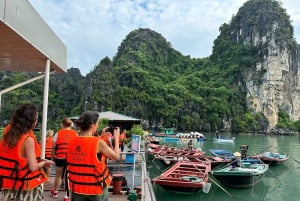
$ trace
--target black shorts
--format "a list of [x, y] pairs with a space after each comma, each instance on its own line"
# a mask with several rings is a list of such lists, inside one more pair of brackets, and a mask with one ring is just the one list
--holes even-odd
[[58, 167], [64, 167], [66, 164], [66, 159], [55, 159], [55, 165]]
[[119, 144], [119, 148], [122, 153], [124, 150], [124, 144]]

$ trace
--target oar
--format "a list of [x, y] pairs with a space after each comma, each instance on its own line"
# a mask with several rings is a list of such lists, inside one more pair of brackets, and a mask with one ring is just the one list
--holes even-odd
[[213, 179], [209, 176], [208, 175], [208, 179], [222, 190], [228, 195], [231, 197], [235, 197], [231, 194], [219, 184]]
[[[281, 152], [281, 153], [286, 155], [290, 157], [289, 158], [293, 159], [293, 160], [299, 164], [300, 164], [300, 161], [295, 159], [289, 155], [283, 152]], [[276, 148], [276, 147], [275, 146], [275, 148]]]
[[[233, 195], [231, 194], [219, 184], [213, 179], [208, 175], [207, 174], [208, 179], [222, 190], [231, 197], [233, 197]], [[203, 172], [203, 171], [198, 168], [198, 167], [193, 164], [193, 165], [198, 171]], [[195, 158], [197, 161], [202, 162], [204, 161], [198, 160], [200, 159]]]
[[300, 161], [295, 159], [290, 156], [288, 157], [290, 157], [296, 162], [299, 164], [300, 164]]
[[162, 170], [161, 169], [154, 161], [156, 159], [155, 155], [157, 154], [161, 154], [160, 153], [165, 146], [166, 145], [163, 145], [158, 152], [159, 153], [154, 154], [154, 159], [153, 157], [152, 163], [156, 168], [160, 170], [161, 173], [164, 171]]
[[[272, 170], [268, 167], [268, 169], [267, 169], [272, 175], [279, 183], [280, 186], [282, 184], [280, 180], [278, 178], [273, 172], [274, 171], [270, 171]], [[256, 155], [258, 154], [255, 154], [256, 158], [260, 161], [260, 163], [264, 164], [264, 162]]]

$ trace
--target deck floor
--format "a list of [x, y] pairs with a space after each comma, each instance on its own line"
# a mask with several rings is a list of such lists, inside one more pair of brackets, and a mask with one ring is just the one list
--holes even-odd
[[[44, 197], [44, 201], [63, 201], [63, 200], [65, 193], [62, 188], [59, 191], [59, 197], [57, 198], [53, 198], [50, 194], [50, 190], [53, 189], [54, 176], [52, 176], [48, 179], [50, 180], [44, 184], [44, 194], [43, 192]], [[127, 199], [127, 195], [124, 193], [120, 195], [115, 195], [110, 192], [109, 195], [109, 200], [112, 201], [126, 201]], [[3, 191], [1, 191], [0, 196], [0, 200], [4, 199], [3, 198]]]

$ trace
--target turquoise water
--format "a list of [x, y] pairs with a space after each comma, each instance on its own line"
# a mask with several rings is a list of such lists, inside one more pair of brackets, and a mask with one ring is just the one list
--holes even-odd
[[[284, 153], [290, 156], [289, 160], [282, 164], [271, 166], [264, 176], [263, 181], [251, 188], [247, 189], [233, 189], [225, 187], [220, 184], [217, 185], [213, 182], [217, 181], [210, 174], [212, 186], [208, 194], [200, 193], [193, 195], [179, 195], [165, 190], [157, 185], [153, 186], [156, 195], [157, 201], [208, 201], [234, 201], [238, 200], [253, 201], [300, 201], [300, 136], [294, 136], [254, 135], [253, 134], [233, 135], [223, 135], [223, 137], [235, 137], [235, 143], [219, 143], [212, 141], [214, 134], [206, 134], [207, 141], [197, 143], [196, 140], [193, 144], [194, 148], [199, 147], [209, 155], [210, 155], [208, 149], [212, 148], [219, 149], [226, 149], [234, 151], [239, 151], [239, 147], [245, 144], [249, 145], [248, 154], [251, 155], [266, 151]], [[160, 161], [152, 160], [152, 158], [148, 157], [147, 165], [150, 177], [152, 178], [163, 172], [167, 167], [163, 165]]]

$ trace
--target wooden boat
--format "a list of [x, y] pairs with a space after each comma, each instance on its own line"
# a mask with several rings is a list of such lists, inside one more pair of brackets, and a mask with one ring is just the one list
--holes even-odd
[[179, 156], [183, 155], [190, 156], [199, 155], [203, 155], [206, 153], [198, 149], [194, 149], [190, 150], [183, 148], [179, 148], [165, 145], [159, 146], [161, 145], [154, 145], [150, 144], [148, 147], [148, 153], [164, 155], [172, 155]]
[[149, 153], [153, 153], [155, 149], [156, 150], [159, 150], [162, 146], [163, 145], [159, 145], [154, 143], [151, 143], [147, 145], [147, 152]]
[[152, 184], [157, 184], [161, 186], [167, 190], [169, 190], [175, 193], [186, 194], [192, 194], [197, 193], [202, 191], [208, 193], [210, 189], [211, 183], [208, 183], [209, 177], [208, 179], [208, 174], [211, 169], [211, 164], [202, 162], [185, 162], [181, 161], [176, 163], [170, 168], [164, 172], [160, 175], [152, 179]]
[[[234, 160], [235, 158], [234, 153], [232, 151], [221, 149], [209, 149], [209, 151], [213, 154], [211, 155], [226, 159], [227, 161]], [[252, 163], [250, 164], [258, 163], [262, 163], [259, 159], [255, 158], [251, 158], [246, 155], [246, 157], [242, 157], [241, 161], [245, 163]]]
[[232, 138], [213, 138], [214, 143], [215, 142], [222, 143], [234, 143], [235, 142], [235, 138], [234, 137]]
[[269, 152], [263, 152], [265, 153], [258, 154], [254, 156], [251, 156], [251, 158], [256, 158], [267, 164], [271, 165], [275, 164], [279, 164], [284, 162], [288, 160], [289, 158], [289, 156], [284, 154], [275, 153]]
[[217, 156], [223, 158], [227, 158], [229, 159], [233, 157], [233, 152], [228, 150], [222, 149], [209, 149], [209, 150], [213, 156]]
[[230, 166], [228, 166], [219, 170], [213, 171], [211, 173], [219, 182], [226, 186], [234, 188], [249, 188], [253, 186], [261, 181], [265, 172], [266, 172], [268, 168], [268, 164], [259, 164], [243, 163], [242, 162], [241, 167], [236, 167], [234, 168]]
[[156, 137], [151, 137], [147, 140], [152, 144], [159, 144], [160, 143], [160, 139]]
[[162, 129], [161, 130], [161, 131], [154, 134], [154, 136], [159, 137], [166, 137], [173, 138], [177, 138], [175, 130], [176, 132], [176, 129], [174, 128], [164, 128]]
[[204, 162], [210, 162], [212, 167], [214, 167], [220, 164], [228, 163], [231, 161], [228, 159], [222, 158], [215, 156], [207, 156], [198, 154], [194, 155], [190, 155], [186, 156], [182, 155], [165, 155], [155, 154], [154, 157], [155, 158], [157, 159], [167, 166], [179, 161], [183, 161]]

